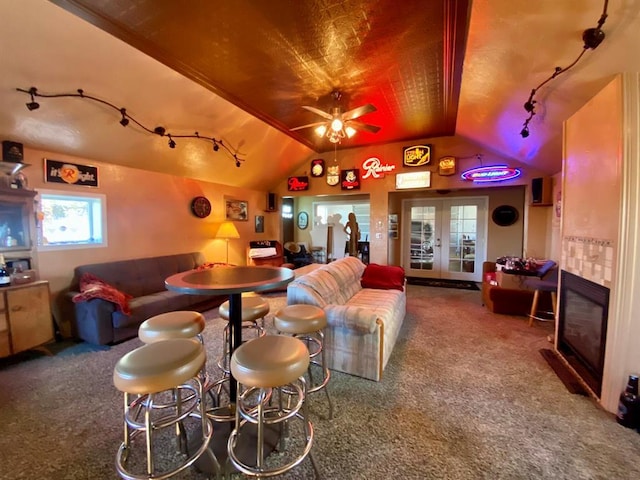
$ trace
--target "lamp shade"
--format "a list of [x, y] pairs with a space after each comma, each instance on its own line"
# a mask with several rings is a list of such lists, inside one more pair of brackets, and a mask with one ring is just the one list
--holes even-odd
[[233, 222], [223, 222], [220, 226], [216, 234], [216, 238], [227, 239], [235, 239], [240, 238], [239, 233], [235, 226]]

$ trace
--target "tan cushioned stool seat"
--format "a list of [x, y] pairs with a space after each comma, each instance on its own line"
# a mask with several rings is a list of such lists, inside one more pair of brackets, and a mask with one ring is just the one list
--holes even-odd
[[[269, 312], [269, 303], [263, 298], [259, 296], [242, 296], [242, 321], [244, 322], [253, 321], [265, 317]], [[224, 319], [228, 321], [229, 319], [229, 301], [226, 301], [219, 306], [219, 315]]]
[[175, 338], [191, 338], [201, 333], [205, 327], [205, 322], [204, 317], [201, 313], [193, 311], [175, 311], [157, 315], [146, 320], [139, 327], [138, 335], [141, 341], [145, 343], [150, 343]]
[[196, 340], [183, 338], [160, 341], [144, 345], [124, 355], [117, 363], [114, 369], [113, 378], [115, 387], [120, 391], [135, 394], [141, 394], [154, 393], [174, 388], [184, 383], [191, 378], [195, 377], [205, 364], [206, 356], [203, 345]]
[[274, 324], [277, 330], [281, 332], [293, 334], [300, 334], [316, 332], [325, 328], [327, 324], [326, 316], [323, 309], [313, 305], [300, 304], [296, 305], [290, 305], [283, 308], [277, 312], [274, 318]]
[[236, 380], [245, 385], [262, 388], [283, 386], [293, 382], [305, 373], [309, 365], [309, 355], [306, 345], [300, 340], [293, 337], [277, 335], [267, 335], [249, 341], [237, 348], [232, 355], [230, 367], [232, 374]]

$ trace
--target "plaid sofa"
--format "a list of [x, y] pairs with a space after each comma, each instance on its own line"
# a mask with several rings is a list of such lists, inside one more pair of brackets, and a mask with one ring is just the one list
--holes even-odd
[[325, 353], [329, 368], [373, 380], [379, 381], [390, 356], [406, 314], [406, 294], [404, 290], [391, 289], [387, 290], [361, 287], [361, 279], [366, 267], [357, 257], [345, 257], [318, 268], [305, 275], [298, 277], [287, 286], [287, 304], [311, 304], [323, 308], [327, 314], [328, 325], [325, 331]]

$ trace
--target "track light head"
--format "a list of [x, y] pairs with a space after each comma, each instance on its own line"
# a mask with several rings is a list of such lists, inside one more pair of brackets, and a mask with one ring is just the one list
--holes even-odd
[[526, 102], [525, 101], [524, 108], [525, 110], [530, 113], [534, 111], [536, 101], [534, 100], [530, 100]]
[[171, 135], [169, 135], [169, 140], [168, 144], [171, 149], [174, 149], [176, 147], [176, 143], [175, 142], [171, 137]]
[[129, 124], [129, 120], [130, 119], [126, 118], [126, 109], [121, 107], [120, 112], [122, 116], [122, 117], [119, 123], [124, 127], [125, 127]]
[[598, 47], [605, 37], [605, 33], [599, 28], [589, 28], [583, 31], [582, 38], [584, 42], [584, 48], [594, 49]]
[[37, 93], [37, 89], [35, 87], [31, 87], [28, 92], [29, 93], [31, 97], [31, 101], [27, 103], [26, 104], [28, 110], [32, 111], [37, 109], [41, 106], [35, 101], [34, 97]]
[[528, 137], [530, 133], [528, 128], [529, 127], [525, 125], [521, 131], [520, 134], [522, 137], [522, 138], [526, 138]]
[[237, 159], [236, 158], [235, 164], [238, 169], [241, 165], [240, 161]]
[[217, 151], [216, 152], [219, 150], [219, 146], [217, 142], [214, 139], [213, 144], [213, 151]]
[[160, 136], [164, 136], [166, 131], [166, 129], [165, 128], [161, 126], [158, 126], [154, 128], [154, 133]]

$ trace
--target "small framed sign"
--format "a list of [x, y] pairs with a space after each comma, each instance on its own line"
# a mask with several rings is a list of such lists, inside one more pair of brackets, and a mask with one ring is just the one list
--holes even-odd
[[311, 161], [311, 176], [314, 177], [320, 177], [324, 175], [325, 171], [325, 161], [322, 159], [315, 159]]
[[431, 157], [431, 145], [416, 145], [408, 147], [404, 147], [403, 152], [403, 165], [407, 167], [418, 167], [426, 165], [430, 163]]
[[304, 191], [309, 189], [309, 180], [308, 176], [297, 176], [293, 177], [289, 177], [287, 187], [289, 191]]
[[64, 162], [48, 159], [44, 159], [45, 177], [45, 182], [56, 183], [62, 183], [85, 186], [94, 187], [98, 187], [98, 168], [96, 167]]
[[346, 169], [341, 172], [341, 190], [360, 190], [360, 180], [359, 169]]

